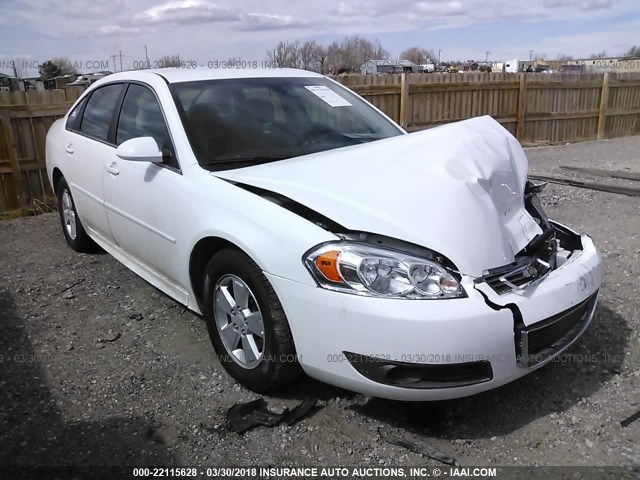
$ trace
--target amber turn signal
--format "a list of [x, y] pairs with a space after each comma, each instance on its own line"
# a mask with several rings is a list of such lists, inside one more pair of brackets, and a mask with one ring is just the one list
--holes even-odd
[[327, 280], [338, 283], [342, 283], [343, 279], [338, 270], [338, 258], [341, 252], [339, 251], [331, 250], [319, 255], [315, 260], [315, 264], [317, 268]]

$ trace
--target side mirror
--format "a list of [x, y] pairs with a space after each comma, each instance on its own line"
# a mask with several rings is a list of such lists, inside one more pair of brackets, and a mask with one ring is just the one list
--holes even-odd
[[159, 149], [155, 140], [151, 137], [137, 137], [126, 141], [119, 145], [116, 150], [116, 155], [123, 160], [134, 161], [141, 161], [157, 163], [161, 163], [163, 160], [163, 154]]

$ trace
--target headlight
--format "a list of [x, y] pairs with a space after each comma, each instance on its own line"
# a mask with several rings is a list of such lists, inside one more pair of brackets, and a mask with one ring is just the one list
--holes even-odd
[[466, 296], [458, 280], [441, 265], [433, 261], [396, 251], [354, 243], [329, 243], [310, 251], [304, 259], [305, 264], [321, 287], [347, 293], [372, 296], [382, 296], [390, 298], [425, 299], [438, 299], [462, 297]]

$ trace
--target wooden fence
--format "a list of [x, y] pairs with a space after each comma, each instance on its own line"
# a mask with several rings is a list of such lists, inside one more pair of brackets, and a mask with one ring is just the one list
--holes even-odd
[[19, 92], [0, 92], [0, 213], [27, 208], [32, 205], [34, 200], [42, 200], [53, 196], [46, 174], [45, 159], [45, 143], [46, 133], [55, 120], [65, 115], [67, 111], [84, 89], [83, 86], [61, 90], [54, 90]]
[[[491, 115], [524, 144], [537, 142], [554, 143], [598, 139], [640, 134], [640, 74], [628, 73], [582, 74], [578, 75], [556, 74], [506, 74], [469, 73], [459, 74], [348, 75], [335, 78], [364, 97], [411, 132], [480, 115]], [[46, 132], [55, 119], [63, 116], [82, 91], [82, 87], [72, 89], [26, 92], [0, 92], [0, 213], [27, 207], [33, 202], [52, 194], [46, 177], [44, 160]]]
[[408, 130], [413, 131], [482, 115], [491, 115], [523, 143], [545, 142], [549, 143], [570, 142], [640, 134], [640, 73], [572, 74], [508, 74], [466, 73], [460, 74], [359, 75], [336, 77], [339, 81], [367, 99]]

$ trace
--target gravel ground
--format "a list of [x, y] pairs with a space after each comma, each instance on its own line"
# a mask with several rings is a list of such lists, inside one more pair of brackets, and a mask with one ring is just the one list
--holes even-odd
[[[463, 465], [640, 465], [640, 420], [623, 429], [619, 422], [640, 409], [640, 299], [638, 283], [640, 272], [640, 198], [549, 184], [543, 200], [551, 217], [591, 234], [604, 255], [606, 272], [600, 303], [591, 328], [570, 350], [573, 360], [554, 363], [502, 388], [469, 398], [444, 402], [407, 404], [363, 397], [304, 378], [286, 391], [268, 398], [269, 405], [276, 410], [292, 406], [305, 398], [319, 398], [322, 409], [295, 426], [262, 427], [240, 436], [223, 429], [227, 409], [237, 402], [255, 399], [257, 395], [238, 386], [223, 372], [213, 354], [203, 320], [169, 299], [105, 254], [76, 254], [66, 246], [55, 213], [0, 222], [0, 401], [0, 464], [54, 465], [59, 464], [90, 465], [222, 465], [338, 464], [345, 465], [434, 465], [438, 463], [384, 442], [385, 434], [413, 440], [455, 457]], [[532, 173], [562, 175], [559, 165], [640, 170], [640, 136], [607, 141], [528, 149]]]

